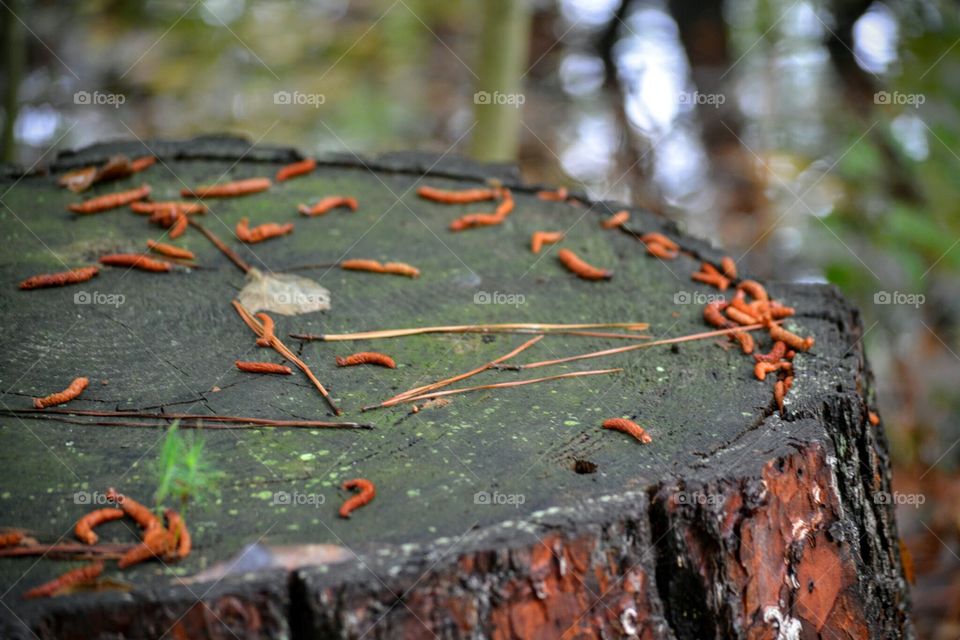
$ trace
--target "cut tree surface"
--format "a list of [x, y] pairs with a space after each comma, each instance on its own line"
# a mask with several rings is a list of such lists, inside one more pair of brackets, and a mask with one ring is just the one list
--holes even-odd
[[[452, 396], [451, 403], [411, 413], [409, 404], [361, 414], [360, 407], [487, 363], [530, 338], [522, 335], [427, 335], [363, 342], [298, 342], [289, 333], [335, 333], [432, 325], [520, 322], [648, 322], [656, 339], [706, 331], [701, 310], [712, 289], [689, 280], [702, 258], [718, 262], [721, 254], [650, 213], [634, 209], [626, 230], [667, 232], [689, 253], [669, 262], [657, 260], [627, 231], [603, 231], [597, 223], [624, 206], [614, 203], [543, 202], [511, 169], [419, 154], [392, 154], [368, 161], [348, 156], [321, 159], [315, 172], [243, 198], [209, 201], [210, 213], [197, 219], [264, 273], [355, 258], [405, 262], [421, 269], [417, 280], [323, 267], [293, 271], [330, 290], [330, 311], [276, 319], [276, 333], [312, 368], [350, 420], [373, 424], [374, 430], [257, 429], [205, 432], [208, 459], [226, 475], [215, 503], [187, 509], [195, 552], [177, 565], [148, 562], [121, 573], [109, 562], [105, 574], [134, 584], [133, 592], [102, 591], [24, 603], [21, 593], [76, 565], [67, 561], [0, 558], [3, 637], [82, 638], [184, 637], [553, 638], [899, 637], [912, 635], [891, 505], [875, 497], [891, 489], [884, 431], [866, 421], [874, 390], [862, 349], [860, 315], [832, 287], [768, 284], [771, 296], [798, 309], [785, 326], [816, 338], [816, 348], [795, 358], [796, 380], [781, 417], [772, 398], [773, 376], [756, 381], [751, 359], [716, 338], [529, 371], [489, 371], [456, 386], [492, 383], [591, 369], [623, 367], [622, 373]], [[279, 166], [302, 157], [291, 148], [253, 147], [237, 138], [207, 137], [191, 141], [106, 144], [59, 156], [49, 175], [5, 172], [0, 226], [6, 251], [0, 267], [2, 409], [20, 409], [83, 374], [92, 384], [69, 408], [227, 414], [285, 419], [337, 419], [304, 376], [258, 376], [235, 370], [235, 360], [282, 360], [256, 342], [230, 304], [245, 276], [193, 228], [175, 243], [194, 252], [202, 268], [159, 274], [107, 267], [89, 282], [62, 288], [19, 292], [17, 283], [29, 276], [89, 264], [105, 253], [140, 251], [164, 232], [125, 208], [79, 218], [65, 209], [81, 198], [55, 185], [59, 174], [118, 154], [159, 156], [156, 166], [129, 179], [96, 185], [83, 198], [149, 183], [155, 200], [177, 199], [183, 187], [275, 174]], [[0, 526], [21, 527], [45, 543], [70, 538], [73, 524], [109, 486], [151, 502], [161, 429], [86, 426], [2, 415], [0, 421]], [[417, 198], [416, 187], [476, 188], [492, 177], [512, 188], [517, 207], [502, 225], [450, 233], [449, 221], [491, 205], [442, 205]], [[548, 336], [516, 358], [521, 364], [626, 344], [598, 337]], [[376, 483], [377, 498], [347, 519], [337, 518], [344, 481], [357, 476]], [[245, 247], [232, 232], [242, 216], [252, 224], [295, 222], [294, 234]], [[582, 281], [563, 269], [555, 254], [563, 246], [615, 274], [610, 281]], [[327, 195], [353, 195], [360, 207], [305, 219], [296, 207]], [[398, 368], [336, 366], [335, 358], [368, 349], [390, 354]], [[648, 446], [599, 427], [607, 417], [634, 418], [654, 439]], [[534, 230], [564, 230], [567, 239], [533, 255], [528, 240]], [[103, 541], [134, 542], [123, 522], [97, 529]], [[247, 551], [227, 572], [221, 564]]]

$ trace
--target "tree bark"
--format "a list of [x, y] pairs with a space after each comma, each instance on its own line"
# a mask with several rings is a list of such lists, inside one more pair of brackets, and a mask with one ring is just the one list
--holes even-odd
[[476, 125], [471, 135], [471, 155], [478, 160], [490, 162], [514, 161], [517, 155], [521, 125], [520, 115], [523, 101], [522, 86], [528, 60], [530, 29], [530, 9], [526, 0], [489, 0], [483, 4], [483, 26], [480, 37], [474, 109]]

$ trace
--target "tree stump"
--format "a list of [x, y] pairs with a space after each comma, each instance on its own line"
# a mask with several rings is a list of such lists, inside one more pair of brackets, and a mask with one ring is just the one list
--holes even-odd
[[[409, 405], [360, 414], [359, 409], [409, 388], [470, 370], [510, 351], [530, 336], [502, 334], [427, 335], [367, 342], [296, 342], [289, 333], [333, 333], [431, 325], [520, 322], [567, 323], [643, 321], [657, 339], [705, 331], [703, 300], [717, 291], [689, 280], [702, 259], [717, 262], [723, 254], [648, 212], [634, 209], [625, 230], [602, 230], [597, 222], [623, 206], [612, 203], [542, 201], [512, 168], [404, 152], [366, 161], [350, 155], [323, 158], [314, 172], [249, 197], [212, 201], [203, 223], [259, 269], [278, 271], [350, 257], [413, 263], [423, 272], [417, 280], [324, 268], [296, 270], [331, 290], [330, 311], [277, 319], [277, 333], [311, 366], [352, 420], [371, 423], [374, 430], [268, 429], [205, 432], [206, 454], [226, 475], [215, 504], [188, 510], [196, 551], [178, 565], [148, 562], [121, 573], [109, 562], [106, 574], [131, 584], [131, 592], [109, 590], [24, 602], [22, 592], [75, 565], [50, 559], [0, 559], [2, 638], [230, 638], [614, 638], [884, 638], [913, 636], [892, 505], [885, 428], [867, 421], [875, 389], [862, 351], [860, 314], [831, 286], [766, 283], [771, 296], [798, 310], [786, 326], [816, 338], [815, 348], [794, 358], [795, 381], [780, 415], [771, 382], [755, 379], [752, 359], [721, 338], [658, 347], [531, 372], [538, 375], [621, 366], [623, 373], [452, 396], [451, 403], [411, 413]], [[159, 163], [141, 175], [95, 186], [85, 197], [150, 183], [155, 200], [177, 199], [183, 186], [272, 174], [301, 154], [223, 136], [187, 141], [107, 144], [60, 155], [49, 174], [4, 171], [2, 294], [4, 415], [0, 418], [0, 521], [48, 542], [71, 538], [72, 525], [110, 485], [149, 503], [157, 486], [152, 467], [164, 430], [90, 426], [9, 414], [84, 374], [92, 384], [70, 409], [127, 409], [305, 419], [334, 418], [304, 377], [256, 376], [234, 370], [234, 359], [280, 361], [272, 352], [255, 348], [253, 335], [229, 305], [245, 276], [193, 228], [179, 243], [197, 253], [201, 268], [160, 275], [109, 268], [86, 284], [27, 292], [15, 288], [27, 276], [93, 263], [104, 253], [136, 250], [163, 233], [126, 208], [78, 218], [65, 210], [81, 198], [55, 185], [59, 174], [118, 154], [159, 156]], [[448, 206], [419, 199], [415, 187], [464, 188], [496, 178], [513, 191], [517, 207], [503, 225], [450, 233], [449, 221], [486, 205]], [[517, 358], [530, 363], [629, 343], [595, 336], [549, 336]], [[232, 227], [245, 215], [253, 223], [295, 221], [293, 235], [247, 247], [235, 241]], [[378, 496], [349, 519], [337, 518], [344, 479], [373, 479]], [[610, 281], [580, 281], [558, 263], [559, 245], [615, 272]], [[295, 207], [332, 193], [355, 196], [360, 209], [304, 219]], [[654, 230], [678, 240], [685, 253], [671, 262], [652, 258], [634, 236]], [[337, 368], [333, 357], [362, 350], [386, 351], [398, 368]], [[607, 417], [632, 417], [653, 436], [649, 446], [599, 426]], [[567, 240], [534, 256], [528, 240], [534, 230], [565, 230]], [[526, 372], [496, 370], [469, 380], [479, 384], [535, 377]], [[119, 521], [100, 527], [103, 540], [136, 541]], [[230, 571], [190, 577], [227, 561], [259, 541]], [[114, 295], [83, 304], [77, 293]]]

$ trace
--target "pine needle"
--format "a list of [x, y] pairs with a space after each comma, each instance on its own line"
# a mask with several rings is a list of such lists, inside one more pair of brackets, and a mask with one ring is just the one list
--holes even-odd
[[645, 330], [649, 327], [648, 323], [606, 323], [560, 324], [522, 323], [464, 325], [434, 326], [338, 334], [289, 334], [293, 339], [330, 342], [337, 341], [367, 340], [400, 337], [433, 333], [489, 333], [521, 331], [529, 331], [543, 334], [570, 330], [616, 328], [631, 331]]
[[597, 351], [561, 358], [518, 365], [497, 365], [495, 368], [511, 370], [524, 370], [594, 358], [623, 353], [650, 347], [705, 339], [729, 334], [742, 331], [752, 331], [765, 328], [765, 325], [759, 323], [751, 325], [741, 326], [733, 328], [698, 333], [672, 338], [657, 340], [640, 344], [626, 346]]
[[245, 261], [234, 251], [212, 232], [188, 216], [188, 223], [199, 231], [232, 262], [245, 273], [249, 272], [251, 268], [249, 264]]
[[607, 369], [572, 372], [532, 379], [481, 385], [465, 388], [434, 392], [416, 396], [407, 396], [398, 401], [402, 403], [416, 402], [433, 398], [482, 390], [517, 387], [549, 381], [570, 378], [616, 373], [623, 372], [622, 368]]
[[405, 398], [432, 391], [473, 376], [488, 370], [520, 353], [540, 341], [544, 336], [540, 334], [506, 354], [481, 366], [464, 373], [426, 385], [418, 387], [396, 395], [389, 399], [377, 405], [363, 407], [361, 411], [382, 407], [388, 407], [400, 403]]
[[[275, 335], [270, 337], [270, 346], [281, 355], [295, 364], [308, 378], [320, 393], [336, 415], [342, 415], [342, 410], [336, 406], [328, 392], [306, 364], [287, 347]], [[264, 337], [264, 331], [262, 323], [247, 311], [239, 301], [233, 299], [232, 304], [246, 324], [259, 337]]]
[[158, 423], [145, 422], [93, 421], [74, 421], [70, 423], [87, 425], [146, 427], [153, 428], [165, 426], [172, 420], [180, 420], [180, 429], [205, 429], [209, 430], [260, 427], [372, 429], [372, 425], [353, 422], [340, 422], [316, 420], [277, 419], [241, 416], [176, 413], [159, 413], [136, 411], [110, 411], [48, 408], [42, 409], [0, 409], [0, 415], [14, 415], [24, 418], [46, 419], [70, 422], [67, 418], [73, 416], [84, 417], [131, 418], [162, 421]]

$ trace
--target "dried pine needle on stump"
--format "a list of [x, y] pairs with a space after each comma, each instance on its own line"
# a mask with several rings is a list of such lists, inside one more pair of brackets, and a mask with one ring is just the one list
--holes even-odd
[[471, 387], [439, 391], [412, 396], [406, 396], [398, 401], [402, 403], [416, 402], [446, 396], [485, 390], [510, 388], [563, 379], [621, 373], [623, 368], [612, 368], [610, 369], [579, 371], [538, 378], [480, 385]]
[[628, 331], [642, 331], [649, 328], [649, 324], [642, 322], [613, 322], [611, 323], [575, 323], [567, 324], [545, 323], [513, 323], [431, 326], [358, 332], [339, 334], [312, 334], [294, 333], [289, 336], [299, 340], [332, 342], [341, 341], [383, 339], [438, 333], [513, 333], [518, 332], [552, 334], [570, 333], [574, 331], [598, 329], [622, 329]]
[[[330, 408], [334, 411], [335, 415], [341, 415], [342, 411], [334, 402], [328, 391], [311, 370], [300, 358], [284, 345], [282, 341], [274, 335], [270, 337], [271, 347], [282, 356], [296, 365], [307, 376], [311, 383], [315, 386]], [[265, 334], [263, 323], [255, 317], [237, 300], [233, 300], [232, 304], [237, 312], [250, 329], [261, 339]]]
[[403, 402], [405, 398], [413, 397], [439, 389], [459, 381], [473, 376], [495, 367], [505, 361], [515, 356], [543, 339], [545, 335], [541, 334], [525, 342], [508, 353], [493, 360], [481, 366], [464, 373], [432, 383], [411, 389], [394, 396], [377, 405], [362, 407], [363, 411], [376, 408], [391, 406]]

